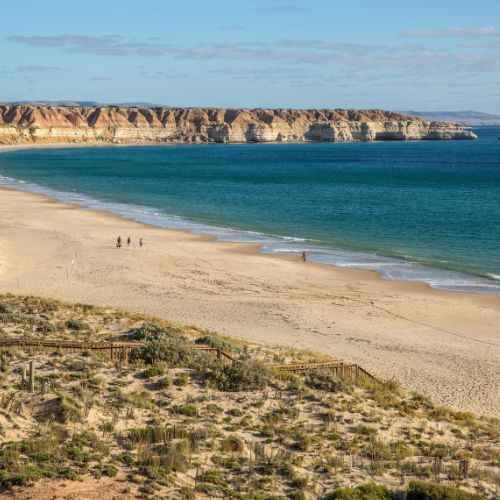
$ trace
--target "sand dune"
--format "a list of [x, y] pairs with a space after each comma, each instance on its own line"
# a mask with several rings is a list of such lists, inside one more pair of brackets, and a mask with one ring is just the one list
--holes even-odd
[[[2, 189], [0, 195], [0, 291], [47, 296], [73, 302], [93, 303], [161, 316], [182, 324], [193, 324], [239, 338], [257, 342], [307, 348], [359, 364], [379, 377], [393, 377], [409, 388], [429, 395], [439, 404], [490, 416], [497, 415], [500, 409], [500, 298], [491, 296], [432, 290], [427, 285], [381, 280], [374, 272], [341, 269], [330, 266], [301, 261], [300, 256], [276, 256], [259, 254], [257, 245], [210, 242], [210, 237], [148, 226], [107, 213], [76, 208], [44, 196]], [[132, 238], [132, 247], [117, 249], [114, 244], [118, 235]], [[139, 249], [138, 240], [143, 237], [146, 245]]]

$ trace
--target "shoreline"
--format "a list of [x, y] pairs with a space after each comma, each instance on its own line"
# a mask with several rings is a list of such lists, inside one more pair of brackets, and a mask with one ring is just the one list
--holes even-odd
[[[65, 203], [76, 203], [83, 207], [95, 210], [104, 210], [166, 229], [183, 229], [196, 234], [210, 234], [219, 241], [238, 242], [245, 240], [250, 240], [261, 247], [261, 253], [277, 255], [294, 255], [297, 251], [297, 246], [305, 246], [308, 253], [310, 261], [347, 269], [370, 270], [376, 273], [380, 279], [398, 282], [417, 283], [425, 284], [432, 289], [454, 292], [486, 294], [500, 297], [500, 282], [489, 274], [474, 273], [451, 267], [442, 267], [433, 262], [420, 262], [416, 259], [406, 259], [398, 255], [359, 248], [344, 248], [334, 244], [297, 238], [292, 236], [267, 234], [253, 231], [188, 219], [178, 215], [165, 213], [158, 214], [152, 207], [109, 201], [103, 201], [86, 194], [69, 192], [24, 181], [4, 177], [3, 187], [52, 196]], [[97, 145], [93, 144], [67, 144], [66, 147], [92, 147]], [[98, 147], [125, 147], [130, 145], [98, 144]], [[10, 146], [3, 149], [0, 145], [0, 152], [19, 149]], [[133, 144], [139, 146], [153, 146], [158, 144]], [[47, 143], [42, 145], [25, 145], [36, 147], [46, 147]], [[61, 144], [53, 144], [54, 149], [59, 149]], [[174, 147], [177, 144], [159, 144]]]
[[[376, 376], [397, 379], [407, 388], [429, 395], [438, 403], [460, 410], [488, 414], [500, 412], [500, 345], [497, 326], [500, 319], [500, 298], [493, 295], [436, 290], [423, 283], [382, 280], [376, 271], [349, 269], [302, 260], [300, 256], [263, 254], [256, 243], [213, 242], [214, 236], [196, 234], [180, 229], [166, 229], [135, 221], [120, 215], [62, 203], [52, 197], [2, 188], [0, 202], [0, 291], [27, 295], [38, 295], [73, 302], [84, 302], [163, 317], [180, 324], [192, 324], [237, 338], [262, 343], [308, 349], [359, 364]], [[119, 233], [124, 241], [130, 234], [134, 246], [116, 249], [114, 243]], [[146, 241], [143, 248], [134, 245], [141, 236]]]

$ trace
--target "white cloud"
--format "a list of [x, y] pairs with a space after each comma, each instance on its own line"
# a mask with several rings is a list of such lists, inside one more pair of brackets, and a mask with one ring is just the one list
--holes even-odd
[[458, 46], [458, 47], [471, 48], [483, 48], [496, 49], [500, 49], [500, 42], [461, 42]]
[[421, 36], [430, 37], [454, 37], [477, 36], [500, 36], [500, 29], [493, 27], [449, 27], [451, 28], [435, 29], [417, 29], [400, 32], [400, 36], [407, 37], [417, 37]]

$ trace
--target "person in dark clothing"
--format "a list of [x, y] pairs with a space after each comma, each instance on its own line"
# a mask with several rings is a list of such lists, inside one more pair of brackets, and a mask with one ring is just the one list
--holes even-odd
[[305, 261], [306, 261], [307, 255], [306, 251], [304, 250], [302, 254], [302, 260]]
[[117, 240], [117, 248], [120, 248], [121, 247], [122, 239], [121, 241], [121, 236], [119, 236]]
[[130, 246], [131, 240], [131, 239], [129, 236], [127, 240], [127, 245]]

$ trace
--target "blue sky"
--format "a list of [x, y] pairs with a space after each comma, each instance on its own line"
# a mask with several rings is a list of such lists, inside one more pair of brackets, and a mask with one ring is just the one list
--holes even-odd
[[2, 5], [2, 34], [0, 38], [0, 101], [31, 100], [90, 100], [102, 102], [143, 101], [175, 106], [330, 108], [377, 108], [399, 110], [475, 110], [500, 114], [500, 0], [419, 0], [368, 0], [252, 1], [88, 0], [84, 2], [53, 0], [3, 0]]

